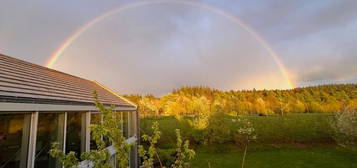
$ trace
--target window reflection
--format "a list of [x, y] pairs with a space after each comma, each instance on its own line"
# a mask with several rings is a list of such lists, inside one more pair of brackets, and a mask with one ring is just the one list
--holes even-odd
[[128, 124], [128, 116], [129, 118], [128, 113], [128, 111], [123, 111], [119, 113], [122, 113], [122, 121], [123, 127], [122, 125], [123, 136], [127, 138], [129, 137], [128, 130], [129, 129]]
[[[132, 137], [136, 135], [136, 111], [130, 111], [129, 113], [128, 111], [129, 119], [129, 136]], [[130, 163], [131, 167], [135, 167], [135, 166], [137, 162], [136, 150], [136, 146], [132, 146], [130, 152]]]
[[[101, 120], [101, 114], [97, 113], [92, 113], [91, 116], [90, 124], [92, 125], [95, 124], [100, 124]], [[96, 150], [97, 148], [97, 146], [94, 139], [92, 139], [92, 135], [91, 134], [90, 143], [90, 150]]]
[[[85, 136], [83, 128], [86, 124], [84, 116], [82, 112], [71, 112], [67, 113], [67, 127], [64, 129], [65, 121], [65, 113], [46, 113], [43, 112], [38, 114], [37, 132], [35, 154], [35, 168], [46, 167], [52, 167], [57, 168], [61, 166], [56, 160], [50, 157], [48, 153], [51, 147], [51, 142], [59, 142], [63, 148], [64, 133], [66, 130], [66, 143], [65, 152], [68, 153], [71, 151], [75, 152], [78, 158], [85, 148], [84, 143]], [[26, 167], [29, 141], [31, 114], [20, 113], [16, 114], [0, 114], [0, 168], [7, 168]], [[136, 117], [135, 112], [129, 111], [118, 111], [116, 115], [122, 129], [124, 137], [128, 138], [135, 135], [136, 130]], [[99, 124], [102, 120], [101, 114], [97, 113], [92, 113], [90, 117], [90, 124]], [[97, 147], [93, 139], [90, 139], [90, 149], [96, 149]], [[131, 160], [134, 160], [135, 153], [134, 147], [130, 153]], [[105, 137], [102, 138], [106, 141], [108, 146], [110, 145], [109, 140]], [[131, 164], [136, 162], [130, 161]]]
[[129, 118], [128, 116], [129, 124], [128, 122], [129, 129], [129, 137], [131, 137], [135, 136], [136, 120], [136, 113], [135, 111], [132, 111], [128, 112], [128, 114]]
[[85, 142], [81, 142], [82, 128], [82, 113], [73, 112], [69, 112], [67, 115], [67, 125], [66, 132], [67, 130], [66, 139], [66, 153], [68, 153], [71, 151], [75, 152], [77, 157], [79, 158], [81, 151], [82, 144], [80, 144]]
[[28, 140], [28, 136], [30, 120], [28, 115], [24, 114], [1, 114], [0, 117], [0, 168], [8, 168], [25, 167], [26, 165], [27, 152]]
[[59, 142], [61, 147], [62, 145], [63, 147], [63, 140], [64, 118], [64, 114], [58, 113], [40, 113], [38, 119], [37, 137], [36, 144], [35, 167], [35, 168], [50, 167], [61, 167], [59, 163], [57, 163], [55, 159], [51, 157], [50, 157], [48, 153], [50, 149], [53, 142]]

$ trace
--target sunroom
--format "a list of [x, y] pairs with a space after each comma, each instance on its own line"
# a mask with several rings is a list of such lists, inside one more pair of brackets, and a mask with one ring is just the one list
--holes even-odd
[[[122, 119], [121, 127], [124, 135], [129, 143], [137, 141], [138, 133], [138, 114], [137, 107], [133, 104], [97, 82], [91, 81], [37, 65], [0, 54], [0, 168], [32, 168], [63, 167], [56, 160], [50, 157], [48, 153], [52, 142], [59, 142], [61, 146], [66, 153], [73, 151], [79, 155], [96, 147], [94, 142], [91, 138], [89, 126], [99, 122], [103, 119], [98, 112], [93, 102], [93, 91], [97, 92], [99, 101], [104, 104], [110, 106], [114, 106], [115, 110]], [[130, 155], [129, 160], [130, 167], [137, 167], [137, 148], [133, 147], [128, 155]], [[80, 165], [91, 167], [84, 160]]]

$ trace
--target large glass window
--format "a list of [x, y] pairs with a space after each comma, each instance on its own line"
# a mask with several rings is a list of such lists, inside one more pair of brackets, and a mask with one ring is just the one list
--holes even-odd
[[[129, 137], [132, 137], [136, 135], [136, 123], [137, 125], [136, 111], [128, 111], [129, 119]], [[136, 167], [137, 163], [137, 146], [135, 145], [136, 146], [132, 146], [130, 153], [130, 166], [132, 167]]]
[[128, 111], [123, 111], [119, 113], [122, 113], [122, 126], [123, 136], [127, 138], [129, 137], [128, 131], [129, 129], [128, 123], [129, 125], [128, 120], [129, 116], [128, 115]]
[[35, 164], [35, 168], [50, 167], [61, 167], [61, 166], [54, 158], [50, 157], [48, 153], [50, 149], [53, 142], [57, 142], [60, 143], [60, 146], [63, 146], [64, 130], [64, 113], [40, 113], [38, 119], [37, 137], [36, 140], [36, 147]]
[[131, 137], [135, 136], [136, 132], [136, 112], [134, 111], [128, 111], [128, 119], [129, 123], [128, 121], [129, 131], [129, 137]]
[[[100, 124], [102, 116], [100, 115], [102, 114], [96, 113], [92, 113], [91, 116], [90, 122], [91, 126], [93, 124]], [[92, 138], [92, 137], [91, 135], [90, 144], [90, 149], [92, 150], [96, 150], [97, 148], [97, 146], [95, 142]]]
[[0, 168], [9, 168], [26, 167], [26, 165], [28, 150], [29, 131], [30, 125], [30, 114], [0, 114]]
[[66, 138], [66, 144], [65, 148], [66, 153], [69, 153], [71, 151], [75, 152], [78, 159], [81, 153], [84, 149], [81, 150], [82, 147], [83, 149], [83, 144], [81, 143], [86, 143], [81, 141], [82, 133], [83, 129], [82, 128], [82, 114], [84, 113], [74, 112], [68, 112], [67, 115], [67, 119]]

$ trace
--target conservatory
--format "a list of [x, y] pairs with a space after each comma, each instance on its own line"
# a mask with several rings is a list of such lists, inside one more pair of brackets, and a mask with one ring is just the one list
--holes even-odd
[[[104, 104], [110, 106], [114, 106], [115, 110], [122, 119], [121, 126], [123, 130], [123, 134], [129, 143], [136, 141], [138, 136], [138, 114], [137, 107], [133, 104], [97, 82], [77, 77], [54, 70], [0, 54], [0, 168], [33, 168], [62, 167], [56, 160], [50, 157], [48, 153], [52, 142], [59, 142], [61, 147], [67, 153], [73, 150], [78, 156], [82, 153], [90, 150], [96, 148], [96, 143], [92, 140], [89, 128], [90, 124], [99, 123], [102, 119], [93, 102], [93, 91], [97, 92], [99, 101]], [[133, 147], [128, 155], [130, 167], [137, 167], [137, 147]], [[79, 167], [91, 167], [91, 163], [87, 161], [82, 161]], [[115, 156], [115, 150], [110, 150], [112, 155]], [[107, 148], [112, 148], [109, 143]]]

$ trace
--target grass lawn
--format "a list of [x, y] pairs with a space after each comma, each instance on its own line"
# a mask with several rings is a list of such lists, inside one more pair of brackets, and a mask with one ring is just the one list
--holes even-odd
[[[246, 162], [245, 168], [357, 168], [357, 147], [350, 149], [342, 148], [335, 145], [332, 137], [332, 133], [329, 124], [332, 119], [332, 114], [312, 113], [314, 114], [288, 114], [283, 117], [277, 115], [269, 116], [262, 116], [246, 115], [245, 118], [252, 122], [256, 131], [258, 137], [254, 144], [249, 147]], [[229, 135], [231, 139], [227, 141], [222, 145], [215, 145], [207, 146], [194, 144], [194, 137], [196, 133], [186, 120], [179, 121], [173, 117], [156, 117], [151, 118], [146, 118], [141, 120], [141, 132], [150, 132], [150, 127], [153, 121], [159, 122], [162, 135], [158, 145], [165, 150], [174, 148], [176, 137], [173, 131], [177, 128], [181, 129], [182, 135], [185, 139], [189, 139], [197, 154], [195, 159], [192, 164], [192, 168], [240, 168], [242, 159], [243, 151], [234, 144], [233, 136]], [[232, 133], [238, 129], [236, 124], [232, 122], [227, 122]], [[234, 117], [227, 116], [229, 121]]]
[[[306, 146], [296, 145], [274, 146], [263, 145], [253, 145], [248, 150], [245, 168], [357, 168], [357, 149], [348, 149], [330, 145], [321, 146], [321, 145]], [[201, 147], [196, 150], [198, 154], [192, 164], [192, 168], [201, 168], [205, 167], [216, 168], [237, 168], [241, 167], [242, 151], [233, 145], [229, 146], [225, 145], [226, 146]]]

